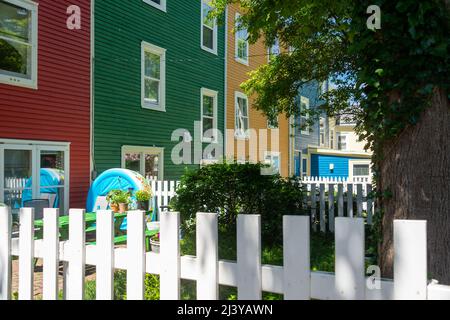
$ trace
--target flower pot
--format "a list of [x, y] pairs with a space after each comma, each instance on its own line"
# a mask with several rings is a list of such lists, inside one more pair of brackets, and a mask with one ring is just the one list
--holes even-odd
[[156, 253], [160, 253], [160, 243], [161, 242], [157, 241], [150, 239], [151, 252], [152, 251]]
[[147, 201], [141, 201], [137, 202], [137, 204], [138, 210], [149, 211], [149, 202]]
[[119, 205], [114, 203], [110, 203], [109, 205], [112, 211], [115, 213], [119, 212]]
[[128, 204], [126, 203], [120, 203], [119, 206], [119, 211], [120, 213], [124, 213], [128, 211]]

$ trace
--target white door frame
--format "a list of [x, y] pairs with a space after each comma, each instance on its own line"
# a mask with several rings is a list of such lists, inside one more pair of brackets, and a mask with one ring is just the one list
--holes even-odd
[[65, 212], [61, 214], [65, 214], [68, 213], [70, 201], [69, 202], [70, 192], [69, 188], [70, 184], [70, 143], [63, 142], [40, 141], [8, 139], [0, 139], [0, 202], [4, 202], [4, 150], [28, 150], [32, 152], [31, 171], [33, 179], [32, 190], [32, 198], [40, 198], [40, 155], [41, 151], [60, 151], [64, 152], [64, 208]]

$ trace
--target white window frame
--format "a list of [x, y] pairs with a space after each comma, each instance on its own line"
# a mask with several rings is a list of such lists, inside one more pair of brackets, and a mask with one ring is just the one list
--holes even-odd
[[[281, 160], [281, 152], [267, 151], [265, 151], [264, 154], [264, 160], [265, 164], [267, 164], [271, 166], [271, 169], [275, 169], [273, 166], [273, 159], [276, 157], [278, 157], [278, 162], [279, 166], [277, 170], [273, 170], [272, 173], [275, 174], [281, 174], [281, 165], [282, 167]], [[270, 163], [267, 163], [266, 157], [270, 157]]]
[[[339, 133], [337, 139], [338, 140], [337, 143], [338, 148], [336, 149], [343, 151], [348, 151], [348, 137], [349, 135], [345, 133]], [[345, 138], [345, 149], [342, 148], [342, 145], [341, 141], [344, 136]]]
[[239, 54], [239, 48], [238, 44], [239, 40], [238, 33], [238, 21], [241, 15], [238, 13], [236, 13], [235, 20], [235, 31], [236, 29], [235, 36], [235, 60], [238, 62], [247, 66], [249, 66], [249, 42], [247, 38], [246, 42], [247, 46], [246, 47], [246, 59], [240, 58], [238, 54]]
[[145, 178], [145, 163], [144, 159], [146, 154], [155, 155], [159, 156], [158, 163], [158, 180], [162, 181], [164, 177], [164, 148], [160, 147], [153, 147], [135, 146], [131, 146], [127, 145], [122, 147], [121, 154], [121, 167], [125, 169], [126, 162], [125, 161], [125, 155], [131, 153], [140, 153], [140, 172]]
[[[201, 104], [200, 102], [201, 110], [201, 126], [202, 142], [209, 143], [217, 143], [218, 139], [218, 134], [217, 130], [218, 126], [218, 91], [211, 90], [206, 88], [201, 88]], [[203, 115], [203, 97], [205, 96], [211, 97], [214, 99], [213, 110], [213, 117]], [[214, 130], [213, 138], [205, 137], [204, 138], [203, 124], [203, 120], [204, 118], [208, 118], [213, 120], [213, 132]]]
[[[244, 94], [236, 91], [235, 94], [235, 137], [238, 139], [249, 139], [250, 133], [250, 109], [248, 96]], [[243, 118], [247, 118], [248, 127], [246, 131], [241, 133], [237, 126], [238, 122], [237, 120], [239, 107], [238, 102], [238, 98], [240, 98], [246, 100], [247, 104], [247, 116]]]
[[59, 151], [64, 152], [64, 213], [61, 214], [66, 214], [69, 212], [70, 198], [70, 143], [66, 142], [42, 141], [30, 140], [0, 139], [0, 203], [4, 202], [4, 150], [26, 150], [31, 151], [32, 155], [31, 169], [32, 173], [32, 177], [34, 177], [32, 185], [32, 198], [37, 199], [41, 198], [40, 189], [40, 168], [41, 170], [40, 161], [41, 151]]
[[143, 0], [143, 2], [152, 6], [164, 12], [167, 12], [166, 5], [166, 0], [161, 0], [161, 4], [159, 5], [153, 1], [151, 0]]
[[[302, 125], [301, 134], [304, 135], [310, 135], [310, 128], [308, 124], [304, 130], [303, 127], [304, 124], [303, 121], [304, 118], [307, 122], [309, 120], [310, 116], [311, 115], [307, 114], [304, 117], [302, 114], [301, 118], [302, 120], [301, 127]], [[307, 110], [311, 109], [310, 108], [310, 102], [309, 98], [302, 96], [300, 98], [300, 105], [301, 111], [303, 111], [302, 109], [303, 105], [305, 105]]]
[[[326, 118], [322, 116], [319, 119], [319, 145], [321, 146], [325, 146], [326, 142]], [[322, 126], [322, 120], [323, 122], [323, 129]], [[323, 141], [322, 138], [322, 134], [323, 136]]]
[[[159, 47], [144, 41], [142, 41], [141, 48], [141, 104], [142, 108], [157, 111], [165, 112], [166, 110], [165, 104], [166, 100], [166, 49]], [[160, 82], [159, 91], [159, 104], [150, 103], [145, 101], [145, 81], [146, 77], [145, 72], [145, 52], [149, 52], [160, 56], [160, 75], [159, 84]]]
[[[31, 30], [30, 34], [31, 54], [31, 75], [30, 79], [23, 77], [10, 75], [0, 72], [0, 83], [17, 86], [24, 87], [32, 89], [37, 89], [38, 75], [38, 8], [38, 4], [32, 1], [28, 0], [3, 0], [6, 2], [16, 6], [21, 7], [27, 10], [31, 11], [31, 25], [30, 23]], [[24, 42], [0, 36], [0, 39], [8, 39], [8, 40], [23, 44], [29, 44]]]
[[201, 49], [213, 54], [218, 55], [218, 49], [217, 51], [218, 45], [218, 32], [217, 19], [214, 19], [213, 24], [214, 22], [213, 31], [213, 47], [212, 49], [205, 46], [204, 47], [203, 38], [204, 34], [203, 29], [205, 25], [207, 28], [211, 28], [210, 27], [204, 24], [203, 13], [203, 5], [206, 4], [209, 6], [211, 6], [207, 3], [210, 1], [206, 0], [202, 0], [201, 3], [201, 16], [200, 14], [201, 20], [201, 35], [200, 39]]
[[353, 181], [354, 175], [353, 170], [354, 172], [354, 165], [368, 165], [369, 167], [369, 175], [367, 176], [358, 176], [358, 177], [370, 178], [372, 176], [371, 161], [371, 160], [367, 159], [369, 160], [349, 160], [349, 180], [352, 181]]

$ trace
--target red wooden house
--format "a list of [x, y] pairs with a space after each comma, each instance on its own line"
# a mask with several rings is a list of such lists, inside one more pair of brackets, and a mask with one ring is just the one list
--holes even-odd
[[[69, 207], [84, 207], [90, 181], [91, 47], [91, 0], [0, 0], [0, 201], [16, 209], [38, 199], [43, 199], [54, 207], [58, 207], [65, 213]], [[81, 20], [80, 28], [74, 27], [73, 20], [69, 27], [67, 20], [74, 12]]]

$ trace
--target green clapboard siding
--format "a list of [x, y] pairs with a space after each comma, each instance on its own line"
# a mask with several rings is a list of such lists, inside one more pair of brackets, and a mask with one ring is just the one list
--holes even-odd
[[[108, 169], [121, 166], [121, 146], [127, 145], [164, 147], [164, 179], [177, 179], [184, 171], [187, 165], [174, 165], [171, 160], [172, 148], [179, 142], [171, 142], [171, 133], [178, 128], [188, 129], [194, 137], [194, 121], [201, 121], [200, 96], [202, 87], [219, 92], [218, 105], [218, 129], [224, 131], [224, 42], [224, 27], [219, 25], [218, 40], [218, 55], [211, 54], [201, 49], [201, 0], [167, 0], [167, 12], [163, 12], [147, 4], [141, 0], [96, 0], [95, 5], [95, 46], [94, 69], [94, 160], [95, 170], [100, 173]], [[141, 108], [141, 44], [142, 40], [166, 49], [166, 113]]]

